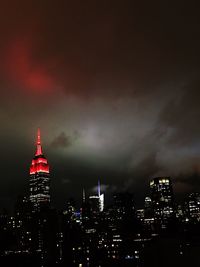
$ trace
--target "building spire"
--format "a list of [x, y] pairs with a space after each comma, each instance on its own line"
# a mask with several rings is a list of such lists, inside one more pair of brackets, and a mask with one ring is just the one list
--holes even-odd
[[42, 152], [41, 139], [40, 128], [38, 128], [37, 135], [37, 148], [35, 156], [42, 155], [43, 153]]
[[82, 193], [82, 200], [84, 204], [86, 201], [86, 197], [85, 190], [83, 187], [83, 193], [82, 191], [83, 195]]
[[98, 190], [97, 188], [98, 192], [98, 196], [100, 197], [101, 193], [100, 189], [101, 189], [100, 183], [100, 179], [98, 179]]

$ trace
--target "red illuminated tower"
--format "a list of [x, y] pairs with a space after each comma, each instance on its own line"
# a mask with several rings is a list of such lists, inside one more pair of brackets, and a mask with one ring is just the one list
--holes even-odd
[[41, 208], [45, 208], [49, 207], [50, 201], [50, 183], [49, 166], [47, 160], [44, 156], [42, 150], [41, 140], [40, 133], [40, 129], [38, 129], [37, 136], [37, 144], [36, 152], [31, 164], [30, 169], [30, 199], [33, 205], [35, 210], [41, 210]]

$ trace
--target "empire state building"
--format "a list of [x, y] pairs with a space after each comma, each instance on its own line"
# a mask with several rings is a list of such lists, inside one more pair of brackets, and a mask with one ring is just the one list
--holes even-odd
[[39, 211], [44, 208], [45, 208], [49, 207], [50, 203], [50, 183], [49, 166], [47, 160], [43, 154], [42, 149], [40, 131], [38, 128], [37, 137], [36, 152], [31, 164], [30, 169], [30, 200], [33, 204], [34, 210]]

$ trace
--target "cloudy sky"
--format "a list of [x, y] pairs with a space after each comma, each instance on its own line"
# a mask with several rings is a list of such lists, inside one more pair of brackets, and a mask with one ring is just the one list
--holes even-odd
[[177, 194], [200, 190], [200, 181], [198, 175], [200, 171], [200, 36], [200, 20], [197, 6], [179, 1], [145, 1], [140, 4], [134, 0], [116, 1], [55, 1], [51, 0], [31, 1], [10, 0], [0, 4], [0, 92], [1, 152], [0, 207], [13, 205], [17, 194], [26, 194], [29, 180], [29, 166], [35, 151], [35, 139], [37, 128], [41, 128], [43, 145], [43, 149], [50, 163], [52, 180], [52, 196], [55, 206], [62, 207], [68, 197], [74, 196], [79, 199], [83, 185], [90, 192], [100, 178], [107, 195], [117, 190], [128, 190], [136, 193], [142, 197], [148, 192], [148, 182], [151, 177], [164, 175], [171, 176], [174, 182], [174, 189]]

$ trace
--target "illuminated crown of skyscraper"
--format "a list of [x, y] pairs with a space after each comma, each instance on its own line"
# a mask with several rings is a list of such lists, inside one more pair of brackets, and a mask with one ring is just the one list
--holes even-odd
[[39, 128], [37, 134], [36, 151], [35, 156], [32, 161], [30, 169], [30, 174], [33, 174], [41, 172], [42, 173], [49, 173], [49, 166], [47, 160], [44, 156], [42, 151], [41, 138], [40, 130]]

